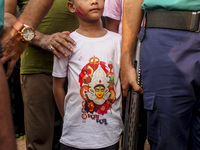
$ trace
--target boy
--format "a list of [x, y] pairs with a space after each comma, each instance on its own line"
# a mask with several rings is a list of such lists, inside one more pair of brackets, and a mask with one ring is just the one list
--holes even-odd
[[[61, 114], [64, 118], [63, 130], [60, 142], [62, 143], [61, 148], [63, 150], [92, 149], [118, 150], [119, 146], [119, 141], [120, 135], [123, 129], [123, 124], [121, 118], [121, 89], [119, 77], [121, 48], [121, 35], [108, 31], [102, 27], [101, 17], [104, 7], [104, 0], [74, 0], [67, 3], [69, 10], [74, 13], [77, 13], [80, 25], [76, 31], [70, 34], [70, 37], [75, 40], [77, 44], [72, 48], [74, 49], [73, 53], [69, 53], [67, 58], [61, 56], [60, 60], [54, 56], [53, 79], [53, 88], [55, 99]], [[68, 78], [68, 92], [66, 97], [64, 93], [64, 82], [66, 75]]]

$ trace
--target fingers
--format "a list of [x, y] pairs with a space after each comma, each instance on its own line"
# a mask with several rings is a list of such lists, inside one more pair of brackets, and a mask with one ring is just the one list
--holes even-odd
[[140, 93], [138, 94], [143, 94], [143, 90], [137, 83], [137, 79], [136, 70], [132, 67], [133, 68], [129, 68], [128, 71], [122, 69], [121, 72], [121, 80], [122, 90], [123, 96], [125, 96], [126, 97], [128, 93], [130, 85], [131, 86], [132, 86], [135, 92]]
[[[140, 94], [143, 94], [143, 88], [142, 88], [136, 83], [135, 83], [131, 85], [133, 87], [134, 91]], [[129, 89], [129, 85], [127, 86], [123, 86], [122, 84], [122, 93], [124, 97], [126, 97], [128, 93]]]
[[64, 38], [73, 45], [76, 45], [76, 43], [73, 39], [69, 37], [70, 32], [68, 31], [64, 31], [63, 30], [62, 35], [65, 36]]
[[5, 61], [6, 62], [11, 58], [9, 56], [3, 55], [1, 53], [1, 58], [0, 59], [3, 65], [4, 63], [5, 65]]
[[[60, 42], [62, 42], [62, 45], [67, 48], [67, 49], [70, 50], [71, 52], [73, 52], [73, 48], [70, 46], [71, 43], [72, 45], [76, 45], [76, 42], [70, 37], [67, 34], [62, 33], [60, 35], [62, 38]], [[70, 43], [70, 44], [69, 44]]]
[[143, 94], [143, 88], [142, 88], [136, 83], [135, 82], [132, 86], [135, 92], [140, 93], [138, 94]]
[[63, 31], [62, 33], [69, 35], [71, 33], [68, 31]]
[[[72, 51], [73, 53], [73, 49], [72, 46], [68, 43], [72, 43], [70, 44], [74, 45], [76, 44], [74, 40], [68, 36], [71, 33], [68, 31], [66, 31], [62, 33], [56, 33], [53, 35], [52, 36], [49, 42], [48, 49], [49, 50], [57, 57], [60, 58], [60, 54], [58, 53], [60, 53], [65, 57], [67, 57]], [[63, 47], [67, 48], [66, 49], [65, 51]]]
[[52, 52], [57, 58], [60, 58], [60, 56], [58, 52], [57, 52], [53, 46], [49, 46], [48, 51]]
[[[73, 51], [73, 50], [70, 45], [62, 38], [58, 38], [54, 40], [51, 40], [50, 42], [53, 47], [52, 51], [54, 55], [55, 53], [56, 57], [57, 55], [58, 57], [60, 52], [64, 57], [67, 57], [68, 56], [64, 49], [63, 48], [64, 45], [67, 49], [72, 49], [71, 51]], [[66, 46], [67, 44], [67, 48]]]
[[[133, 88], [135, 92], [139, 93], [139, 94], [143, 94], [143, 89], [142, 89], [143, 88], [138, 85], [138, 83], [137, 83], [137, 77], [135, 73], [135, 75], [131, 81], [130, 84]], [[136, 73], [136, 72], [135, 72]]]
[[125, 98], [127, 96], [128, 92], [128, 90], [127, 89], [123, 89], [122, 87], [122, 94]]
[[9, 61], [8, 60], [8, 64], [6, 72], [6, 78], [8, 79], [11, 75], [13, 71], [15, 65], [17, 61], [17, 59], [13, 59]]

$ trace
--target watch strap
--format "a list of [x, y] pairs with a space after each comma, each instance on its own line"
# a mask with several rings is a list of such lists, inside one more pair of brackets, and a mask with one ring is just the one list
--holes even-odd
[[13, 29], [14, 28], [19, 32], [23, 29], [24, 25], [25, 24], [23, 24], [17, 20], [16, 21], [13, 25]]
[[[12, 37], [15, 37], [17, 31], [18, 35], [19, 34], [22, 41], [28, 42], [32, 40], [33, 37], [34, 39], [33, 35], [29, 40], [29, 38], [25, 39], [27, 38], [23, 37], [24, 33], [26, 29], [30, 29], [33, 30], [34, 33], [34, 29], [32, 27], [22, 23], [20, 21], [16, 20], [14, 24], [12, 25], [13, 27], [10, 33]], [[35, 35], [33, 32], [34, 36], [35, 36]]]
[[14, 37], [18, 34], [18, 31], [14, 28], [15, 29], [11, 29], [10, 34], [13, 38]]

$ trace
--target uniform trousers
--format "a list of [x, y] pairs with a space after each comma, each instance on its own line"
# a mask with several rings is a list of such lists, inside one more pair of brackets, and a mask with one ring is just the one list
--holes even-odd
[[146, 28], [140, 36], [139, 39], [143, 39], [141, 45], [141, 50], [140, 57], [143, 82], [144, 96], [144, 107], [147, 112], [147, 133], [149, 142], [152, 150], [200, 150], [200, 33], [186, 31], [154, 28]]

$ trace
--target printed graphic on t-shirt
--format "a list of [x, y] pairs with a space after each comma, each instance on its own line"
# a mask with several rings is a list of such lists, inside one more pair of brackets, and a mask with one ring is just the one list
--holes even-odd
[[84, 123], [88, 118], [92, 119], [98, 123], [107, 125], [107, 120], [105, 119], [100, 119], [99, 116], [103, 116], [109, 112], [107, 111], [111, 111], [112, 105], [115, 101], [116, 100], [116, 96], [114, 88], [114, 84], [113, 67], [112, 63], [107, 64], [98, 58], [94, 56], [95, 57], [93, 57], [89, 59], [89, 63], [84, 66], [79, 75], [80, 90], [80, 94], [83, 99], [82, 106], [82, 117]]

